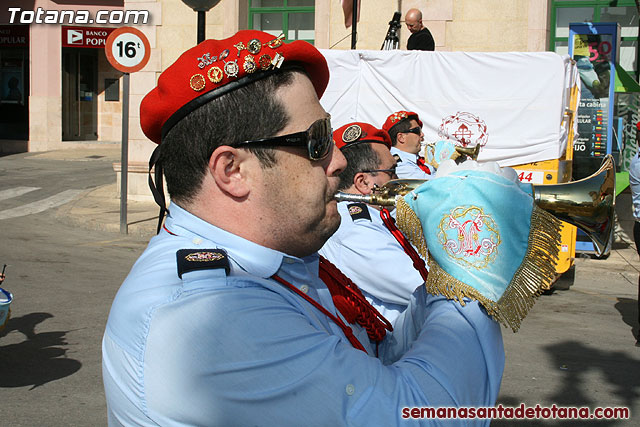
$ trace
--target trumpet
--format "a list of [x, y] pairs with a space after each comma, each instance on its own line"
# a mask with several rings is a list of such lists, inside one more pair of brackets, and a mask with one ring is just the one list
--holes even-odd
[[457, 153], [461, 155], [465, 155], [469, 157], [473, 160], [476, 161], [480, 151], [480, 145], [477, 145], [472, 148], [471, 147], [467, 147], [455, 146], [455, 149]]
[[[550, 213], [557, 218], [577, 227], [586, 233], [594, 244], [596, 255], [601, 256], [609, 251], [611, 242], [615, 203], [615, 168], [612, 156], [607, 155], [598, 171], [584, 179], [568, 183], [545, 185], [532, 185], [534, 203], [540, 208]], [[425, 182], [425, 180], [413, 179], [400, 179], [388, 181], [384, 186], [374, 188], [372, 194], [368, 195], [349, 194], [340, 192], [334, 196], [337, 201], [361, 202], [374, 205], [385, 206], [395, 206], [397, 197], [404, 196]]]

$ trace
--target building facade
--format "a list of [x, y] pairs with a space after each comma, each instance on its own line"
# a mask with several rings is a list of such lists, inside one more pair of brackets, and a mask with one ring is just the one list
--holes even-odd
[[[184, 51], [196, 43], [197, 14], [180, 0], [5, 0], [0, 8], [0, 153], [62, 149], [85, 144], [120, 144], [122, 119], [122, 74], [110, 65], [104, 53], [104, 43], [111, 30], [126, 25], [140, 29], [151, 42], [151, 60], [142, 70], [131, 75], [129, 131], [129, 196], [136, 199], [150, 198], [146, 183], [146, 166], [154, 145], [144, 137], [139, 125], [139, 105], [144, 95], [154, 87], [158, 76]], [[560, 53], [567, 53], [568, 27], [570, 22], [619, 22], [622, 30], [621, 64], [632, 76], [637, 72], [638, 14], [633, 0], [368, 0], [361, 2], [357, 27], [357, 49], [380, 50], [383, 44], [394, 12], [400, 11], [403, 17], [407, 10], [414, 7], [422, 10], [424, 23], [432, 33], [439, 51], [535, 51], [554, 50]], [[346, 28], [342, 0], [223, 0], [206, 14], [206, 37], [225, 38], [242, 29], [258, 29], [277, 35], [284, 33], [288, 40], [306, 40], [323, 49], [349, 49], [351, 45], [351, 28]], [[399, 46], [403, 49], [410, 34], [403, 24], [398, 30]]]

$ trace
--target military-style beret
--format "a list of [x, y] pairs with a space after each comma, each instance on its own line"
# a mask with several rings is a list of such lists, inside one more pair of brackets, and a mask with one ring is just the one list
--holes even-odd
[[386, 131], [376, 128], [370, 124], [359, 122], [353, 122], [345, 125], [333, 131], [333, 138], [338, 148], [342, 149], [345, 147], [365, 142], [372, 143], [380, 143], [386, 145], [389, 149], [391, 146], [391, 140], [389, 135]]
[[282, 38], [264, 32], [252, 30], [244, 30], [227, 39], [219, 40], [206, 40], [182, 54], [175, 62], [160, 75], [157, 86], [145, 96], [140, 107], [140, 118], [142, 130], [148, 138], [159, 144], [164, 136], [174, 125], [191, 112], [215, 98], [274, 73], [280, 68], [299, 67], [305, 71], [313, 84], [319, 99], [322, 95], [329, 81], [329, 71], [325, 58], [314, 46], [304, 41], [283, 42]]
[[392, 127], [401, 121], [405, 119], [413, 119], [417, 121], [420, 127], [423, 127], [423, 124], [419, 117], [417, 113], [408, 111], [398, 111], [388, 116], [385, 122], [382, 126], [382, 129], [389, 132]]

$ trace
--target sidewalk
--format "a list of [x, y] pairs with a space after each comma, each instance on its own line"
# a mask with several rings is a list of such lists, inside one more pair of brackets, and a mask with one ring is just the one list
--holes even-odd
[[[76, 225], [95, 230], [100, 230], [112, 232], [120, 232], [120, 202], [117, 185], [113, 183], [95, 189], [88, 192], [83, 196], [59, 208], [56, 214], [59, 218]], [[159, 207], [153, 202], [146, 202], [127, 200], [127, 214], [128, 234], [151, 237], [156, 234], [157, 222]]]
[[[63, 221], [89, 229], [113, 232], [120, 232], [120, 202], [116, 180], [116, 171], [113, 175], [113, 183], [87, 191], [83, 196], [57, 209], [55, 215]], [[32, 158], [71, 161], [84, 161], [89, 158], [102, 158], [113, 163], [120, 161], [120, 145], [107, 145], [95, 144], [93, 145], [80, 145], [74, 148], [33, 154]], [[156, 234], [157, 220], [159, 209], [155, 202], [151, 201], [146, 202], [127, 200], [127, 214], [128, 234], [151, 237]]]

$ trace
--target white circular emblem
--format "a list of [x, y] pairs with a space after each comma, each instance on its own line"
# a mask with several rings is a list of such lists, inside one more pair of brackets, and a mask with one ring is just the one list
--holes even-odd
[[486, 123], [480, 118], [468, 112], [459, 112], [456, 114], [444, 118], [440, 126], [438, 134], [441, 138], [450, 140], [463, 147], [480, 145], [482, 148], [488, 143], [488, 131]]
[[342, 141], [346, 143], [350, 143], [356, 141], [361, 136], [362, 132], [362, 130], [360, 126], [355, 124], [350, 126], [344, 131], [344, 132], [342, 136]]
[[239, 67], [237, 63], [237, 59], [229, 62], [225, 63], [224, 70], [228, 77], [237, 77], [239, 69]]

